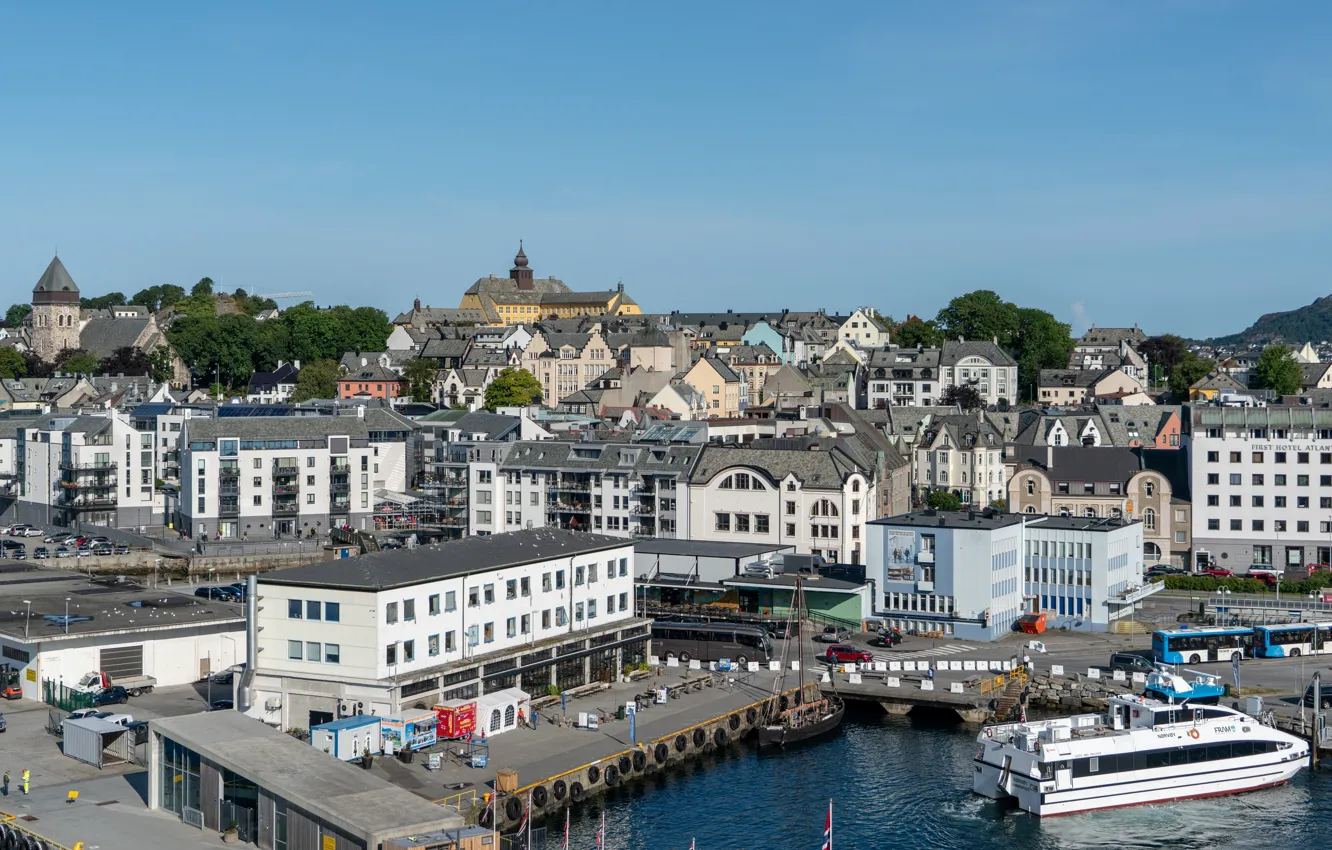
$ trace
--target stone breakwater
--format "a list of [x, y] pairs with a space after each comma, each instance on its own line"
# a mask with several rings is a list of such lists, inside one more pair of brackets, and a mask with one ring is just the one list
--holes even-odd
[[1046, 675], [1038, 675], [1030, 680], [1026, 690], [1026, 703], [1029, 708], [1070, 713], [1106, 710], [1110, 697], [1131, 692], [1130, 688], [1109, 680], [1091, 679], [1079, 674], [1066, 677], [1054, 677]]

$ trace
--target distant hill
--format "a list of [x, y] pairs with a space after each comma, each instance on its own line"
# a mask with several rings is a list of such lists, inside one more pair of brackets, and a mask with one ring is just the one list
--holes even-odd
[[1317, 343], [1332, 339], [1332, 295], [1319, 298], [1306, 307], [1288, 311], [1265, 314], [1243, 332], [1213, 339], [1212, 343], [1225, 344], [1269, 343], [1279, 341], [1298, 346], [1306, 341]]

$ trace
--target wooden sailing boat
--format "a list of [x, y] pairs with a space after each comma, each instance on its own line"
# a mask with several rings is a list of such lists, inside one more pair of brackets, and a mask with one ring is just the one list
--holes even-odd
[[[821, 693], [817, 683], [806, 683], [806, 666], [804, 632], [804, 603], [803, 578], [797, 576], [795, 585], [793, 610], [788, 614], [787, 637], [782, 656], [782, 673], [774, 683], [772, 696], [767, 705], [767, 715], [763, 724], [757, 728], [759, 747], [780, 747], [818, 737], [834, 731], [841, 725], [845, 711], [844, 701], [835, 694], [827, 695]], [[793, 694], [785, 694], [785, 680], [789, 667], [787, 655], [793, 639], [797, 645], [799, 657], [799, 687]]]

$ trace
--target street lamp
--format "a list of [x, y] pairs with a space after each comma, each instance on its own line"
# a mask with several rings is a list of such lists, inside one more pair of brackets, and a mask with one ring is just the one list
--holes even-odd
[[65, 601], [64, 633], [68, 636], [69, 630], [69, 608], [70, 598], [66, 596]]
[[31, 609], [31, 601], [26, 599], [22, 602], [27, 606], [25, 618], [25, 628], [24, 635], [26, 640], [29, 635], [29, 628]]

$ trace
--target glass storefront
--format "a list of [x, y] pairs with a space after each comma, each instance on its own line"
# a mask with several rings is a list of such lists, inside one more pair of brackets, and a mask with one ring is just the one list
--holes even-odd
[[163, 753], [161, 768], [161, 794], [160, 807], [182, 817], [187, 809], [200, 811], [200, 755], [169, 739], [162, 738]]

